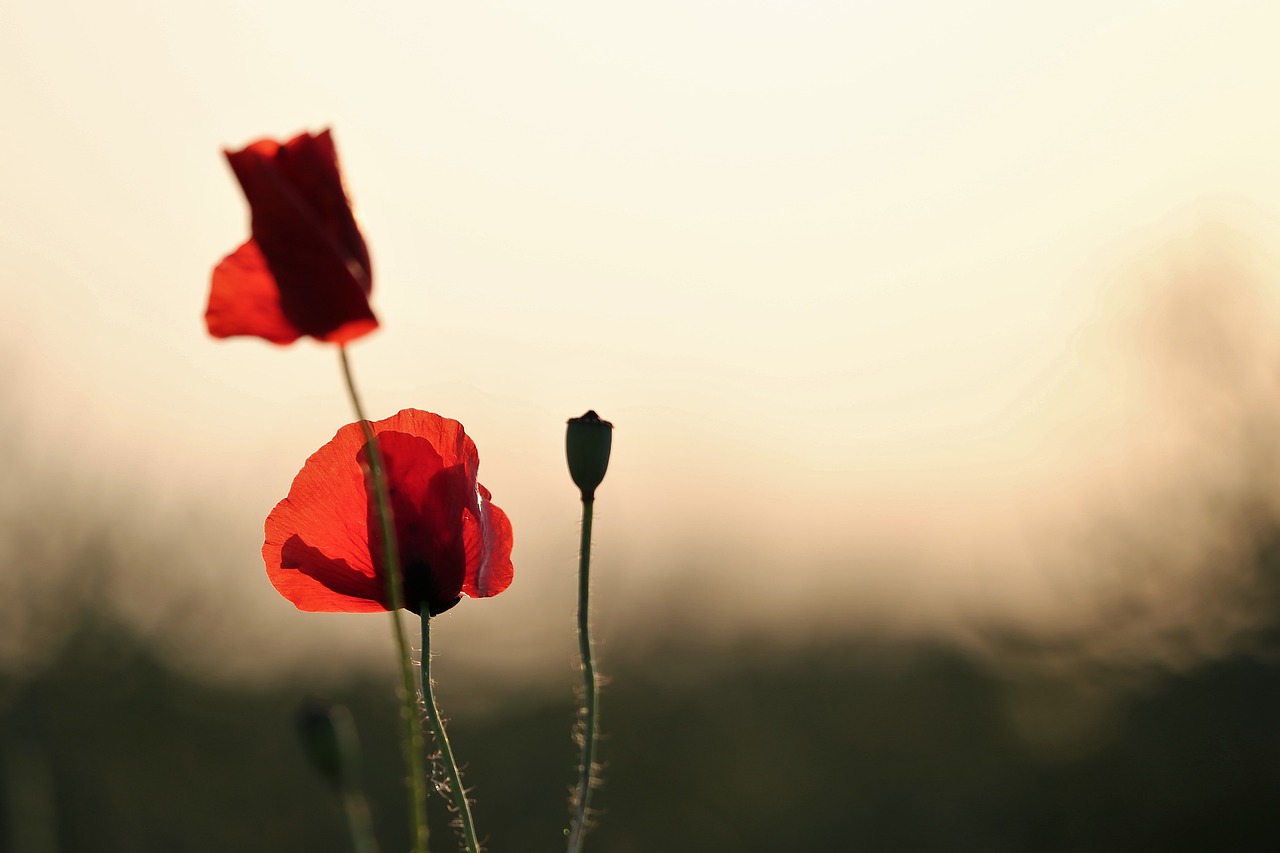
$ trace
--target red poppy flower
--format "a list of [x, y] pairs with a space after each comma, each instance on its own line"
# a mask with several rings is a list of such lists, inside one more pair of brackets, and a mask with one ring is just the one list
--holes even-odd
[[224, 152], [250, 206], [252, 238], [219, 263], [214, 271], [205, 324], [214, 337], [257, 336], [278, 344], [288, 344], [305, 335], [327, 342], [345, 343], [378, 328], [368, 300], [371, 290], [371, 267], [367, 247], [355, 221], [342, 184], [335, 147], [328, 129], [315, 135], [303, 133], [283, 144], [262, 139], [237, 152]]
[[[512, 529], [506, 514], [490, 502], [490, 492], [477, 482], [478, 451], [458, 422], [413, 408], [371, 424], [384, 457], [401, 560], [403, 600], [406, 608], [418, 613], [424, 601], [433, 615], [452, 607], [462, 597], [488, 597], [505, 590], [512, 580]], [[359, 422], [342, 427], [333, 439], [310, 457], [294, 480], [288, 496], [273, 509], [266, 521], [263, 554], [269, 579], [282, 595], [304, 611], [369, 612], [389, 609], [375, 501], [366, 483], [367, 448]]]

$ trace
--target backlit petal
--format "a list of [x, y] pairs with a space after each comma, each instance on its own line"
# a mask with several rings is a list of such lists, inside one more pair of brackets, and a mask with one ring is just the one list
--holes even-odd
[[[432, 615], [452, 607], [462, 595], [487, 598], [511, 584], [511, 524], [503, 512], [488, 501], [489, 492], [474, 481], [479, 458], [474, 445], [458, 422], [412, 408], [372, 424], [385, 462], [403, 573], [404, 606], [417, 612], [424, 603]], [[387, 598], [377, 511], [365, 481], [368, 453], [360, 423], [345, 425], [331, 441], [311, 456], [295, 479], [287, 498], [279, 503], [267, 519], [263, 556], [273, 585], [300, 609], [357, 612], [386, 609]]]
[[247, 335], [260, 337], [277, 344], [289, 344], [301, 335], [281, 310], [279, 290], [257, 245], [251, 239], [224, 259], [214, 270], [205, 320], [209, 334], [220, 338]]
[[[251, 212], [251, 229], [257, 256], [238, 258], [240, 251], [223, 262], [215, 272], [210, 304], [210, 332], [218, 336], [255, 335], [277, 343], [287, 343], [304, 335], [328, 342], [346, 343], [372, 331], [379, 325], [368, 303], [372, 282], [369, 254], [346, 197], [331, 136], [327, 130], [315, 135], [301, 134], [283, 144], [265, 139], [238, 150], [224, 153], [243, 190]], [[269, 316], [264, 305], [274, 306]]]
[[476, 598], [490, 597], [504, 591], [511, 583], [513, 576], [513, 566], [511, 560], [513, 537], [511, 524], [506, 513], [486, 500], [482, 501], [479, 516], [468, 513], [465, 529], [467, 575], [461, 591], [469, 597]]
[[263, 554], [269, 578], [277, 589], [300, 609], [361, 612], [373, 609], [385, 609], [383, 583], [375, 571], [369, 547], [369, 531], [367, 521], [367, 494], [363, 473], [357, 460], [364, 443], [358, 423], [342, 428], [332, 440], [310, 456], [294, 480], [288, 496], [273, 509], [266, 521]]

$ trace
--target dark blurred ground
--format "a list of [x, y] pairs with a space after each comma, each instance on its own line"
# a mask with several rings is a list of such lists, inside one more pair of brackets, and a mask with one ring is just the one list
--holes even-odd
[[[598, 798], [602, 818], [588, 845], [595, 851], [758, 851], [800, 850], [935, 851], [1272, 851], [1280, 849], [1280, 668], [1252, 654], [1201, 666], [1187, 673], [1118, 678], [1081, 671], [1056, 676], [937, 649], [848, 642], [770, 654], [761, 642], [721, 655], [671, 646], [624, 652], [615, 645], [606, 661], [612, 679], [604, 697], [606, 783]], [[308, 766], [293, 730], [293, 716], [306, 691], [288, 682], [257, 690], [205, 686], [162, 668], [126, 633], [89, 621], [56, 663], [21, 681], [9, 679], [0, 686], [0, 838], [12, 853], [59, 851], [344, 851], [346, 839], [334, 799]], [[563, 694], [509, 699], [485, 712], [456, 713], [450, 729], [476, 800], [476, 818], [491, 851], [562, 850], [573, 761], [571, 686]], [[324, 697], [350, 705], [365, 742], [370, 794], [384, 851], [407, 850], [390, 682], [379, 678]], [[441, 802], [436, 801], [433, 850], [456, 849]], [[449, 684], [442, 684], [442, 702], [449, 711]]]

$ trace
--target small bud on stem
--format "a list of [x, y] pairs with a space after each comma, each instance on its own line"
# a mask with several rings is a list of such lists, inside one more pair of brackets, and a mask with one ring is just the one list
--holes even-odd
[[574, 482], [580, 490], [584, 501], [593, 501], [595, 490], [603, 480], [609, 464], [613, 424], [602, 419], [592, 409], [580, 417], [569, 419], [566, 435], [566, 449], [569, 471]]

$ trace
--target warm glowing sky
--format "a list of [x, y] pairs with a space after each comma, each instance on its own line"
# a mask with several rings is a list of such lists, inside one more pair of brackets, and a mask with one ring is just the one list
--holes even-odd
[[[281, 351], [256, 341], [211, 342], [199, 324], [210, 267], [246, 235], [245, 208], [218, 148], [331, 125], [374, 260], [381, 332], [352, 349], [372, 413], [414, 405], [462, 419], [481, 447], [483, 479], [516, 521], [520, 578], [497, 614], [526, 614], [570, 589], [576, 512], [559, 453], [563, 419], [592, 406], [619, 426], [598, 529], [606, 594], [684, 596], [683, 577], [707, 573], [797, 604], [819, 597], [837, 621], [899, 611], [935, 619], [1054, 596], [1036, 560], [985, 558], [1055, 521], [1070, 495], [1095, 495], [1099, 473], [1162, 464], [1141, 454], [1179, 442], [1148, 439], [1132, 363], [1115, 364], [1138, 279], [1236, 246], [1267, 284], [1280, 250], [1279, 5], [1269, 2], [781, 2], [528, 2], [17, 2], [0, 13], [0, 306], [10, 319], [0, 340], [38, 435], [52, 442], [75, 435], [74, 463], [110, 481], [131, 470], [167, 504], [210, 499], [239, 521], [222, 543], [245, 561], [226, 566], [276, 619], [295, 617], [258, 584], [257, 525], [305, 457], [348, 419], [332, 353], [309, 343]], [[641, 617], [601, 601], [604, 620]]]

